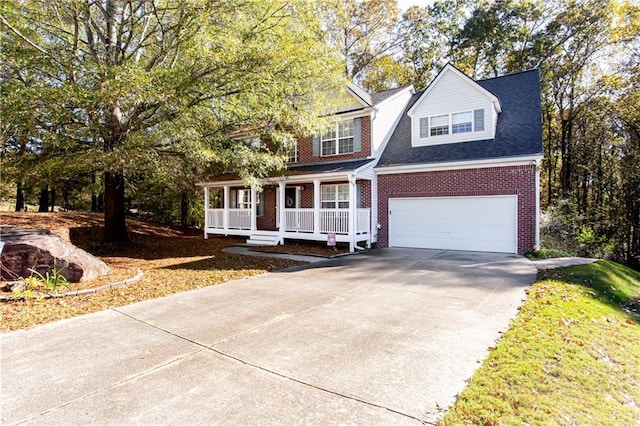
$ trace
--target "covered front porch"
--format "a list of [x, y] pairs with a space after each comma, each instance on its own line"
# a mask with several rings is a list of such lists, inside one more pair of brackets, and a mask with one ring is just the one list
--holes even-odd
[[353, 174], [324, 174], [319, 176], [288, 176], [263, 180], [260, 190], [245, 187], [242, 181], [238, 180], [203, 183], [205, 195], [205, 213], [204, 236], [215, 235], [232, 235], [248, 237], [247, 243], [261, 245], [284, 244], [285, 239], [324, 241], [334, 237], [336, 242], [348, 243], [351, 253], [359, 247], [370, 247], [372, 242], [371, 209], [371, 180], [359, 179]]

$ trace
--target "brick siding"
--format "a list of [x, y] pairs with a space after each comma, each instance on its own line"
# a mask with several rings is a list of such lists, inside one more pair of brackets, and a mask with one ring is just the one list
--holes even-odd
[[347, 154], [326, 156], [313, 156], [313, 139], [311, 136], [298, 138], [298, 163], [290, 163], [293, 165], [297, 164], [316, 163], [326, 161], [333, 161], [352, 160], [360, 158], [365, 158], [371, 155], [371, 122], [370, 117], [366, 116], [367, 117], [362, 117], [361, 124], [362, 143], [360, 152]]
[[388, 247], [388, 198], [427, 197], [510, 195], [518, 195], [518, 253], [522, 254], [533, 248], [535, 244], [536, 210], [535, 177], [536, 173], [534, 165], [498, 167], [398, 174], [378, 176], [378, 205], [379, 221], [381, 225], [378, 236], [378, 247]]

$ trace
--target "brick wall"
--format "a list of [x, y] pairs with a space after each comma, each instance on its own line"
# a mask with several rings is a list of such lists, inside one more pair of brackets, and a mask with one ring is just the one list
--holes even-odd
[[388, 247], [388, 198], [468, 196], [509, 195], [518, 195], [518, 252], [522, 254], [534, 247], [536, 219], [535, 165], [518, 166], [485, 168], [385, 175], [378, 175], [378, 203], [379, 221], [382, 226], [378, 235], [378, 247]]
[[361, 125], [362, 137], [362, 148], [360, 152], [348, 154], [325, 156], [313, 156], [313, 141], [312, 137], [302, 137], [298, 138], [298, 163], [291, 163], [292, 165], [296, 164], [313, 163], [328, 161], [350, 160], [352, 159], [365, 158], [371, 154], [371, 122], [370, 117], [362, 117]]

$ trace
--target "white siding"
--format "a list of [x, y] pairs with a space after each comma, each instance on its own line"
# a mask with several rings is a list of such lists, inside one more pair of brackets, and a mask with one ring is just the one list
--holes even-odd
[[[486, 95], [471, 82], [457, 75], [452, 71], [447, 70], [417, 105], [413, 107], [412, 122], [412, 146], [418, 146], [453, 143], [475, 140], [491, 139], [495, 137], [495, 124], [497, 120], [497, 113], [490, 98]], [[443, 135], [439, 136], [430, 136], [426, 138], [420, 138], [420, 118], [476, 110], [474, 109], [484, 109], [484, 131]]]
[[372, 124], [372, 155], [378, 157], [394, 130], [412, 94], [408, 88], [380, 103]]

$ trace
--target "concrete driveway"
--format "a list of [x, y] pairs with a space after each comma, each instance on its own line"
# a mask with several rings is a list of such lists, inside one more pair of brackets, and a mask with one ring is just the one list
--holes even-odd
[[383, 249], [314, 264], [297, 270], [268, 274], [75, 318], [1, 336], [1, 417], [3, 423], [72, 424], [265, 424], [336, 423], [377, 424], [434, 422], [453, 401], [512, 318], [524, 297], [524, 289], [535, 279], [536, 269], [527, 259], [514, 255], [410, 249]]

